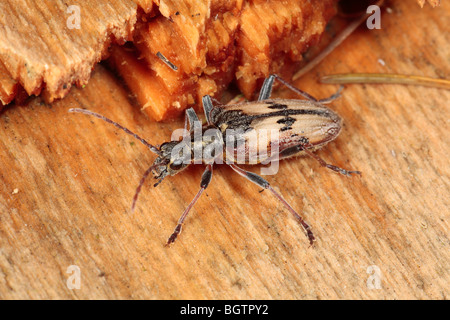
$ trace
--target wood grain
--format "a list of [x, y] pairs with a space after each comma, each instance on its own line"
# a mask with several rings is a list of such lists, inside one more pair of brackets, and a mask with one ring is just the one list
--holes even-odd
[[[174, 246], [167, 249], [164, 245], [182, 211], [198, 189], [202, 167], [193, 167], [153, 188], [147, 182], [134, 214], [129, 213], [131, 200], [140, 177], [155, 157], [137, 141], [100, 120], [66, 112], [71, 107], [82, 107], [101, 113], [121, 123], [154, 143], [160, 143], [169, 137], [173, 129], [183, 127], [183, 120], [158, 124], [147, 119], [130, 100], [122, 84], [105, 68], [98, 66], [85, 89], [73, 89], [65, 99], [48, 106], [39, 97], [22, 106], [9, 106], [0, 115], [0, 298], [139, 299], [180, 299], [185, 298], [216, 299], [447, 299], [449, 292], [449, 155], [448, 128], [450, 92], [444, 90], [396, 85], [348, 86], [340, 99], [331, 106], [345, 119], [345, 127], [339, 138], [317, 154], [341, 167], [362, 170], [362, 177], [347, 178], [321, 168], [312, 158], [297, 158], [281, 162], [278, 175], [266, 177], [310, 223], [318, 240], [315, 248], [309, 248], [307, 240], [298, 224], [271, 195], [248, 183], [222, 165], [215, 169], [212, 183], [187, 219], [184, 230]], [[437, 8], [412, 6], [405, 1], [390, 2], [391, 13], [382, 14], [382, 30], [360, 29], [318, 67], [295, 84], [318, 97], [329, 96], [337, 86], [317, 85], [320, 75], [344, 72], [396, 72], [448, 78], [450, 55], [448, 24], [450, 5], [447, 1]], [[67, 289], [67, 267], [77, 265], [81, 271], [81, 289]], [[381, 269], [381, 288], [372, 290], [367, 285], [369, 265]], [[293, 96], [283, 89], [277, 96]], [[256, 173], [260, 167], [249, 167]]]

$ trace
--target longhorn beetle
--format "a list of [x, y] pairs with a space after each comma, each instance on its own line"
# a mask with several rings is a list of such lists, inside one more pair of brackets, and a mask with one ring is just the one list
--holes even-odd
[[[213, 106], [213, 99], [208, 95], [204, 96], [202, 100], [207, 123], [200, 128], [203, 133], [209, 130], [215, 130], [215, 138], [210, 141], [202, 138], [199, 143], [193, 138], [196, 124], [201, 123], [193, 108], [186, 109], [185, 130], [189, 121], [189, 131], [186, 131], [183, 141], [174, 141], [166, 142], [158, 147], [149, 143], [128, 129], [101, 115], [84, 109], [70, 109], [69, 112], [76, 112], [91, 115], [110, 123], [141, 141], [145, 145], [158, 156], [152, 165], [144, 173], [135, 192], [131, 208], [133, 212], [137, 199], [145, 180], [151, 172], [158, 181], [154, 184], [155, 188], [165, 177], [174, 175], [186, 168], [189, 164], [200, 163], [206, 165], [200, 184], [200, 189], [182, 214], [174, 231], [167, 241], [167, 245], [173, 243], [181, 232], [182, 226], [189, 212], [211, 181], [214, 165], [218, 159], [224, 159], [225, 141], [228, 141], [227, 133], [232, 129], [236, 130], [232, 140], [246, 142], [252, 134], [259, 130], [276, 129], [279, 134], [276, 142], [272, 137], [267, 146], [269, 150], [278, 145], [275, 161], [304, 153], [315, 159], [323, 166], [344, 175], [360, 174], [360, 171], [349, 171], [327, 163], [313, 152], [336, 138], [340, 132], [342, 120], [337, 114], [323, 105], [332, 101], [340, 95], [340, 91], [326, 99], [318, 100], [305, 92], [295, 87], [276, 75], [270, 75], [264, 82], [257, 101], [228, 105], [221, 105], [217, 100]], [[234, 157], [231, 161], [227, 151], [226, 163], [236, 172], [262, 188], [270, 191], [294, 216], [302, 226], [312, 246], [315, 239], [310, 227], [304, 220], [266, 180], [257, 174], [244, 170], [237, 166]], [[291, 90], [302, 96], [308, 100], [280, 99], [270, 99], [273, 84], [276, 79]], [[244, 144], [243, 148], [239, 149], [238, 143], [233, 143], [230, 153], [235, 154], [240, 150], [244, 152], [244, 163], [250, 164], [250, 147]], [[222, 152], [212, 152], [206, 155], [205, 150], [213, 145], [221, 147]], [[268, 155], [264, 158], [260, 157], [255, 162], [262, 163], [270, 159]], [[188, 148], [188, 152], [182, 152], [178, 147], [183, 144]], [[200, 153], [195, 152], [200, 147]]]

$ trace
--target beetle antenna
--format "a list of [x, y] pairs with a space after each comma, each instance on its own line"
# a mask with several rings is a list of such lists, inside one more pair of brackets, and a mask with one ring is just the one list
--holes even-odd
[[128, 129], [117, 123], [109, 119], [104, 116], [94, 112], [88, 110], [76, 108], [72, 108], [67, 111], [69, 112], [76, 113], [80, 113], [90, 115], [105, 121], [113, 125], [131, 135], [140, 141], [146, 146], [153, 152], [159, 155], [162, 155], [159, 149], [149, 143], [144, 139], [139, 136]]
[[[158, 163], [151, 166], [144, 172], [137, 188], [136, 189], [135, 195], [134, 195], [131, 208], [131, 212], [133, 213], [135, 208], [136, 203], [139, 195], [141, 191], [142, 186], [143, 186], [145, 181], [148, 176], [152, 171], [154, 168], [161, 165], [162, 164]], [[159, 181], [155, 184], [155, 187], [165, 178], [166, 174], [161, 174], [160, 177], [161, 177]]]

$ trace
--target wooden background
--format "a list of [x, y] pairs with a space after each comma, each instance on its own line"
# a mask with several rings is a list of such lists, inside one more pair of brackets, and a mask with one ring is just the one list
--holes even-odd
[[[82, 107], [107, 115], [156, 144], [166, 141], [173, 129], [182, 127], [183, 120], [165, 123], [154, 123], [143, 116], [129, 98], [129, 94], [120, 82], [102, 66], [97, 66], [86, 88], [72, 89], [68, 97], [49, 106], [37, 97], [23, 106], [9, 106], [0, 115], [0, 298], [127, 299], [212, 299], [336, 299], [447, 299], [449, 292], [449, 165], [449, 92], [440, 89], [395, 85], [350, 85], [332, 106], [345, 120], [344, 130], [337, 140], [317, 153], [324, 159], [339, 166], [363, 171], [362, 177], [347, 178], [322, 168], [311, 158], [297, 158], [281, 162], [278, 175], [266, 177], [310, 223], [318, 240], [311, 249], [299, 225], [268, 192], [263, 192], [224, 166], [216, 168], [211, 185], [192, 211], [177, 242], [170, 248], [163, 247], [181, 213], [197, 191], [203, 167], [192, 167], [154, 188], [148, 183], [143, 190], [134, 215], [128, 212], [138, 181], [155, 156], [136, 140], [107, 124], [84, 115], [66, 113], [70, 107]], [[397, 72], [449, 78], [450, 47], [449, 34], [450, 4], [445, 0], [439, 8], [419, 8], [414, 0], [390, 2], [390, 11], [382, 14], [382, 30], [360, 29], [318, 67], [295, 84], [319, 98], [327, 96], [336, 91], [336, 86], [316, 84], [319, 76], [339, 72]], [[67, 267], [77, 265], [81, 271], [81, 288], [72, 290], [67, 287]], [[381, 289], [370, 289], [367, 285], [371, 266], [378, 266], [381, 276]], [[287, 91], [277, 95], [292, 96]]]

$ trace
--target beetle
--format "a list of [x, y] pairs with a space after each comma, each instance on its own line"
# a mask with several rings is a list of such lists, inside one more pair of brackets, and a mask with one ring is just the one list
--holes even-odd
[[[340, 90], [329, 98], [318, 100], [307, 93], [295, 87], [277, 75], [272, 74], [264, 81], [257, 101], [226, 105], [222, 105], [207, 95], [202, 98], [206, 124], [200, 126], [201, 136], [199, 140], [195, 134], [201, 123], [193, 108], [186, 109], [185, 129], [182, 141], [166, 141], [158, 147], [153, 145], [121, 125], [99, 114], [87, 110], [74, 108], [68, 111], [91, 115], [110, 123], [139, 140], [158, 156], [153, 163], [144, 173], [134, 194], [131, 211], [134, 211], [138, 196], [147, 177], [151, 172], [157, 181], [154, 187], [160, 184], [164, 178], [177, 174], [191, 164], [201, 164], [206, 165], [200, 184], [200, 189], [182, 214], [172, 234], [167, 241], [167, 245], [173, 243], [181, 232], [182, 226], [190, 210], [211, 182], [214, 164], [223, 160], [237, 173], [262, 188], [270, 191], [300, 223], [311, 245], [313, 245], [315, 238], [310, 226], [306, 222], [278, 192], [274, 190], [267, 180], [256, 174], [245, 170], [237, 166], [235, 155], [242, 154], [243, 164], [265, 163], [303, 154], [307, 154], [319, 162], [322, 166], [344, 175], [361, 174], [361, 171], [350, 171], [327, 163], [313, 152], [336, 138], [342, 129], [342, 120], [339, 115], [324, 105], [340, 96]], [[268, 140], [267, 149], [276, 151], [274, 155], [265, 153], [251, 160], [252, 146], [246, 143], [251, 135], [269, 129], [279, 133], [277, 138], [272, 137]], [[306, 100], [287, 99], [270, 99], [275, 79], [294, 92], [306, 98]], [[232, 141], [231, 147], [225, 141]], [[212, 130], [208, 136], [204, 134]], [[189, 122], [189, 130], [186, 129]]]

